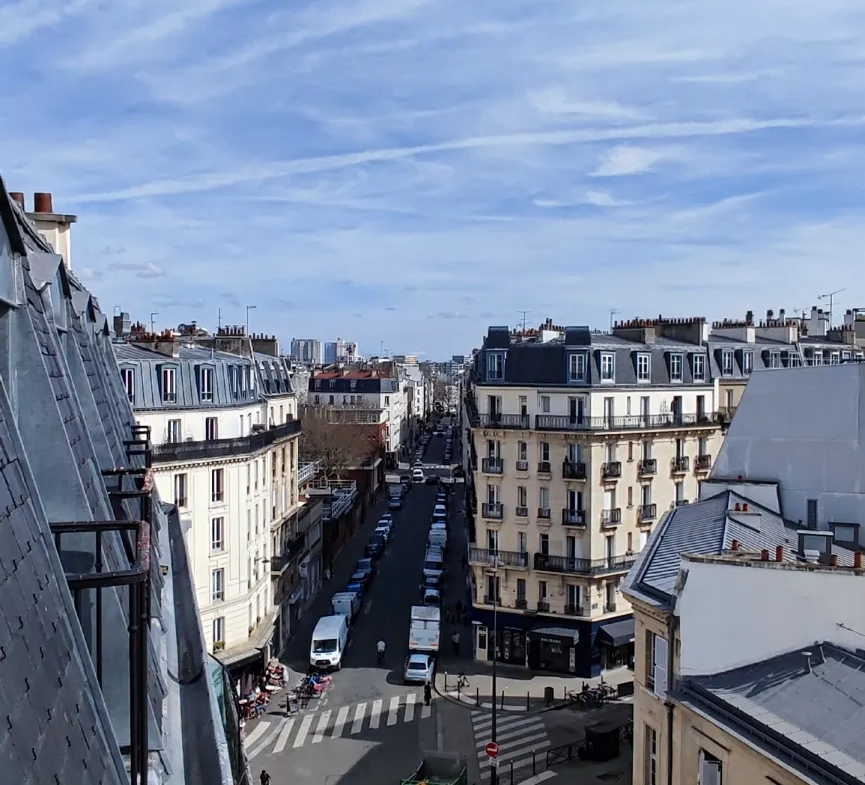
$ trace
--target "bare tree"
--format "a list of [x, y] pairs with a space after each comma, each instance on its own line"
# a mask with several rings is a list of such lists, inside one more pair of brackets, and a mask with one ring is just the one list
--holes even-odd
[[446, 380], [440, 377], [434, 381], [432, 392], [432, 404], [434, 409], [447, 410], [450, 402], [450, 395], [449, 386]]
[[359, 465], [373, 454], [378, 445], [377, 428], [351, 422], [337, 421], [329, 410], [316, 407], [306, 407], [302, 421], [302, 430], [300, 446], [301, 454], [305, 460], [317, 461], [328, 479], [339, 479], [348, 469]]

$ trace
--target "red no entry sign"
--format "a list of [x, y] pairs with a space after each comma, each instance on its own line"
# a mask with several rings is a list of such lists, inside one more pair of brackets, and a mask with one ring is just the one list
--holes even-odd
[[486, 753], [490, 758], [495, 759], [499, 756], [499, 745], [494, 742], [490, 742], [486, 744], [485, 749]]

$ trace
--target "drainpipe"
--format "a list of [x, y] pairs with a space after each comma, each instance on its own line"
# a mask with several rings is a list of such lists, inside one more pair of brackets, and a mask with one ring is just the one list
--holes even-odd
[[[672, 612], [668, 615], [667, 626], [668, 653], [667, 662], [668, 693], [673, 690], [674, 684], [675, 635], [679, 625], [679, 618]], [[667, 715], [667, 785], [673, 785], [673, 741], [674, 719], [673, 704], [671, 700], [666, 699], [665, 704]]]

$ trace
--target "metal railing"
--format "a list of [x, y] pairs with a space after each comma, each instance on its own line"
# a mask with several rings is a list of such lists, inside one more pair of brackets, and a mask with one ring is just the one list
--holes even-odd
[[552, 474], [551, 461], [540, 461], [537, 466], [537, 472], [540, 474]]
[[528, 507], [524, 506], [516, 506], [515, 509], [515, 516], [517, 517], [528, 518]]
[[607, 462], [602, 465], [602, 479], [617, 479], [621, 477], [621, 461], [614, 461], [612, 462]]
[[586, 523], [584, 510], [575, 510], [566, 508], [562, 510], [562, 522], [563, 526], [568, 526], [585, 527]]
[[305, 545], [305, 537], [299, 536], [286, 542], [282, 554], [270, 557], [270, 570], [271, 574], [280, 574], [304, 551]]
[[547, 520], [551, 519], [551, 509], [547, 507], [539, 507], [537, 511], [537, 515], [538, 519]]
[[482, 472], [490, 474], [503, 474], [503, 460], [500, 458], [489, 458], [482, 458]]
[[712, 464], [712, 456], [707, 454], [708, 455], [699, 455], [695, 457], [695, 471], [706, 471], [710, 469]]
[[567, 460], [563, 462], [562, 469], [563, 479], [582, 480], [586, 480], [586, 464], [583, 462], [573, 462]]
[[228, 439], [174, 442], [152, 447], [153, 463], [168, 463], [210, 459], [255, 453], [271, 446], [278, 441], [300, 435], [301, 431], [301, 420], [293, 420], [278, 426], [243, 437]]
[[323, 485], [308, 489], [309, 494], [321, 499], [323, 504], [322, 520], [333, 520], [339, 517], [349, 510], [357, 499], [357, 489], [356, 482], [351, 480], [332, 480]]
[[586, 616], [590, 614], [580, 605], [566, 604], [564, 607], [564, 614], [570, 616]]
[[503, 518], [503, 505], [500, 503], [484, 503], [482, 506], [482, 517], [497, 520]]
[[535, 415], [535, 429], [542, 431], [607, 431], [673, 429], [685, 427], [704, 427], [720, 424], [717, 414], [687, 414], [665, 413], [667, 414], [602, 417], [589, 417], [575, 418], [565, 415]]
[[492, 413], [494, 414], [476, 414], [471, 418], [473, 427], [527, 430], [531, 430], [531, 419], [530, 415]]
[[638, 521], [645, 521], [654, 520], [657, 516], [657, 505], [653, 503], [640, 505], [638, 509]]
[[683, 473], [688, 471], [689, 467], [689, 458], [686, 456], [682, 456], [671, 459], [671, 471], [674, 473]]
[[298, 485], [302, 486], [313, 480], [320, 467], [320, 462], [318, 461], [302, 462], [298, 468]]
[[640, 476], [651, 476], [657, 473], [657, 459], [644, 459], [638, 462], [638, 471]]
[[589, 559], [534, 553], [533, 568], [540, 571], [560, 573], [569, 573], [585, 575], [596, 575], [629, 570], [636, 560], [636, 556], [632, 555], [619, 556], [600, 559]]
[[526, 460], [521, 460], [516, 462], [516, 472], [529, 472], [529, 462]]
[[621, 523], [621, 508], [614, 508], [602, 510], [601, 517], [601, 526], [613, 526]]
[[527, 569], [529, 561], [529, 556], [528, 552], [520, 552], [486, 549], [475, 547], [471, 547], [469, 551], [469, 563], [486, 565], [495, 568], [500, 566]]

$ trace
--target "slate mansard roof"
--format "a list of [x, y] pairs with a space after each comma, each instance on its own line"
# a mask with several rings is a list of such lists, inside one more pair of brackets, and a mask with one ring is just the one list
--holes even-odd
[[[118, 785], [129, 782], [120, 748], [129, 744], [127, 593], [115, 588], [103, 589], [103, 671], [101, 689], [87, 643], [94, 633], [94, 603], [88, 592], [82, 599], [80, 624], [64, 573], [94, 571], [94, 535], [65, 535], [58, 551], [48, 523], [140, 518], [139, 501], [110, 499], [103, 470], [144, 465], [142, 459], [126, 452], [134, 417], [122, 387], [105, 318], [95, 298], [75, 279], [10, 198], [0, 179], [0, 507], [0, 717], [5, 724], [0, 737], [0, 780], [18, 785], [76, 782], [85, 785]], [[168, 520], [177, 510], [154, 499], [151, 529], [152, 623], [147, 662], [151, 780], [168, 785], [200, 783], [227, 785], [232, 781], [228, 749], [209, 674], [203, 672], [207, 661], [182, 534]], [[124, 567], [119, 535], [105, 534], [102, 546], [106, 570]]]
[[[604, 382], [602, 386], [637, 386], [637, 364], [639, 355], [648, 355], [650, 359], [650, 386], [693, 384], [704, 386], [710, 384], [707, 347], [658, 336], [651, 345], [605, 333], [593, 332], [587, 327], [564, 327], [564, 337], [545, 341], [535, 340], [521, 340], [513, 335], [508, 327], [489, 327], [483, 348], [479, 350], [474, 360], [474, 375], [477, 383], [483, 385], [539, 387], [590, 387], [601, 384], [601, 364], [603, 355], [614, 355], [615, 379], [614, 383]], [[572, 353], [587, 355], [587, 374], [584, 382], [569, 381], [569, 357]], [[504, 378], [492, 379], [488, 373], [488, 358], [490, 354], [504, 354]], [[673, 355], [682, 355], [682, 381], [672, 382], [670, 372], [670, 362]], [[695, 380], [693, 375], [695, 355], [703, 357], [705, 381]]]

